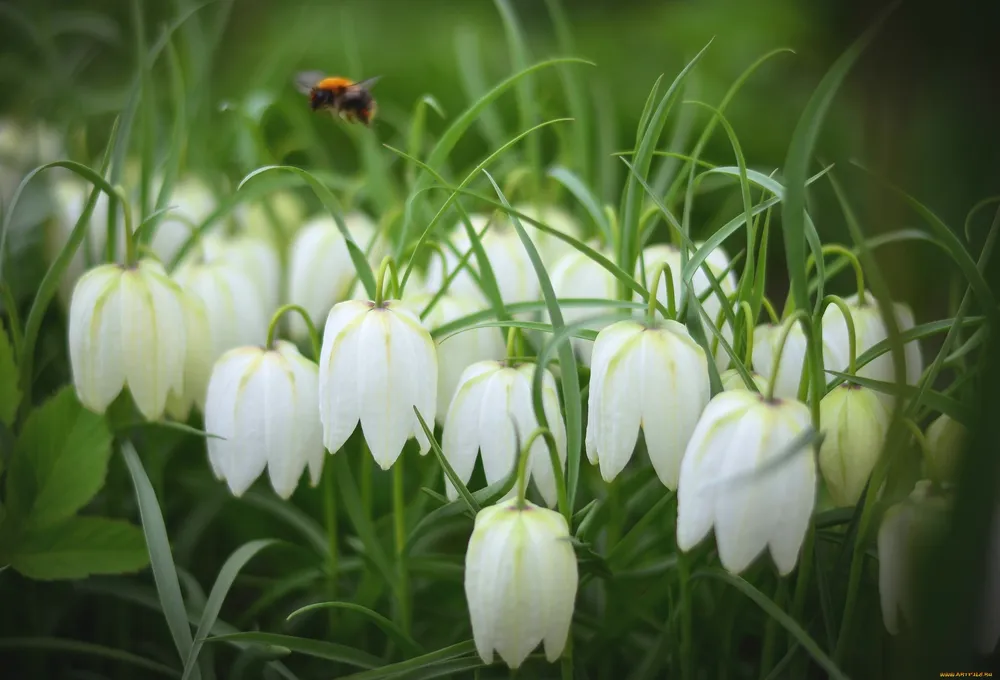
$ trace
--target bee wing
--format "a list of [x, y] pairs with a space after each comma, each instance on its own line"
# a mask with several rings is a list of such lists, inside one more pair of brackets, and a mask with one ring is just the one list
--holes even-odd
[[383, 76], [376, 76], [355, 83], [352, 87], [363, 89], [371, 89]]
[[295, 78], [295, 85], [299, 92], [303, 94], [310, 94], [311, 90], [318, 82], [324, 78], [324, 73], [320, 71], [314, 70], [312, 71], [306, 71], [298, 73]]

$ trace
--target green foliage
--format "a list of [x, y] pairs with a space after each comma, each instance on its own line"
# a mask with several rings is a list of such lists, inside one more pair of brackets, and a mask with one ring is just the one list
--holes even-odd
[[148, 566], [149, 558], [141, 530], [132, 524], [121, 520], [82, 516], [74, 517], [40, 528], [30, 529], [21, 536], [9, 558], [10, 565], [24, 576], [38, 580], [79, 579], [98, 574], [118, 574], [138, 571]]
[[9, 427], [13, 424], [22, 396], [18, 385], [19, 377], [15, 360], [13, 347], [5, 330], [0, 325], [0, 423]]

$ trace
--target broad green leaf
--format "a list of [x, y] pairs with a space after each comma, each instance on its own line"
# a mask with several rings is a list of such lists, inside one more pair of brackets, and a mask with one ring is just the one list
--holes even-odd
[[13, 424], [22, 395], [18, 385], [18, 375], [12, 346], [4, 328], [0, 325], [0, 423], [10, 426]]
[[103, 419], [80, 405], [73, 387], [67, 386], [30, 414], [16, 444], [6, 484], [9, 511], [19, 517], [25, 530], [52, 525], [70, 517], [89, 502], [104, 485], [111, 449], [111, 435]]
[[64, 522], [29, 531], [21, 535], [10, 556], [10, 565], [24, 576], [37, 580], [80, 579], [95, 574], [118, 574], [138, 571], [146, 567], [149, 561], [142, 532], [139, 528], [125, 521], [96, 517], [74, 517]]

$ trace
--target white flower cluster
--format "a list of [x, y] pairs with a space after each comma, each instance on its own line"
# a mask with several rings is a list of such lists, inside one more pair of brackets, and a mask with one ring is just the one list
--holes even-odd
[[[288, 499], [306, 468], [316, 485], [326, 452], [336, 453], [359, 426], [376, 463], [389, 470], [412, 437], [425, 455], [431, 446], [414, 410], [430, 425], [442, 425], [442, 452], [462, 483], [468, 483], [479, 456], [489, 485], [509, 478], [528, 436], [539, 428], [532, 389], [540, 370], [542, 407], [551, 437], [532, 439], [524, 469], [547, 509], [511, 494], [478, 514], [466, 558], [466, 589], [477, 649], [487, 663], [495, 650], [514, 669], [542, 642], [550, 662], [561, 654], [571, 622], [578, 577], [568, 523], [555, 508], [567, 458], [567, 438], [556, 381], [549, 369], [518, 353], [524, 338], [487, 325], [448, 334], [448, 324], [491, 307], [465, 225], [458, 225], [422, 274], [415, 271], [401, 297], [367, 295], [361, 287], [344, 237], [331, 217], [316, 217], [295, 230], [279, 225], [290, 244], [283, 253], [270, 233], [246, 214], [238, 232], [211, 231], [168, 273], [161, 262], [176, 257], [185, 241], [166, 234], [152, 241], [153, 254], [134, 265], [105, 264], [92, 268], [77, 280], [70, 305], [69, 339], [74, 381], [83, 405], [102, 413], [126, 386], [146, 419], [185, 418], [193, 406], [204, 413], [211, 469], [239, 496], [267, 469], [275, 492]], [[642, 432], [650, 463], [666, 489], [678, 492], [677, 544], [690, 551], [713, 531], [720, 561], [732, 573], [741, 573], [767, 549], [781, 575], [793, 571], [819, 497], [839, 507], [857, 503], [880, 454], [893, 402], [888, 396], [847, 381], [825, 392], [818, 406], [822, 443], [817, 457], [806, 439], [814, 425], [802, 386], [808, 378], [807, 337], [795, 319], [759, 325], [748, 336], [749, 364], [738, 369], [715, 335], [732, 344], [737, 275], [723, 250], [712, 251], [692, 281], [683, 282], [680, 250], [668, 245], [647, 246], [636, 268], [636, 279], [672, 317], [683, 287], [690, 285], [707, 322], [695, 330], [650, 305], [647, 315], [622, 314], [615, 278], [608, 270], [551, 235], [528, 227], [569, 323], [583, 323], [598, 333], [594, 341], [573, 337], [573, 349], [590, 371], [585, 443], [587, 457], [609, 483], [628, 466]], [[501, 216], [473, 215], [470, 226], [479, 233], [504, 305], [524, 303], [513, 316], [521, 321], [545, 321], [540, 283], [517, 233]], [[858, 356], [887, 339], [888, 330], [870, 291], [829, 305], [821, 319], [824, 370], [851, 373]], [[319, 355], [311, 362], [290, 341], [271, 341], [282, 302], [299, 306], [309, 320], [325, 318]], [[358, 212], [345, 217], [347, 229], [374, 267], [388, 251], [388, 244], [371, 220]], [[173, 202], [186, 212], [182, 224], [200, 223], [215, 205], [183, 183]], [[927, 436], [947, 451], [928, 453], [928, 469], [946, 475], [955, 438], [946, 425], [935, 424]], [[884, 353], [855, 372], [861, 377], [893, 382], [891, 356]], [[582, 231], [566, 214], [551, 208], [538, 218], [578, 240]], [[906, 381], [915, 384], [924, 370], [918, 344], [905, 344]], [[313, 335], [306, 319], [292, 316], [288, 334], [299, 343]], [[895, 305], [896, 322], [902, 331], [915, 325], [908, 307]], [[712, 396], [711, 370], [721, 371], [723, 389]], [[617, 309], [621, 320], [587, 319]], [[900, 543], [880, 536], [880, 553]], [[899, 585], [883, 591], [892, 607]], [[886, 626], [895, 627], [895, 610], [886, 610]], [[449, 498], [458, 497], [453, 483], [444, 479]], [[710, 353], [694, 337], [706, 337], [713, 343]]]

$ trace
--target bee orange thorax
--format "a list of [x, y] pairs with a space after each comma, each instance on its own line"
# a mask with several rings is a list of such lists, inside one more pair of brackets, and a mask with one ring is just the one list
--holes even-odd
[[354, 84], [352, 80], [342, 77], [327, 77], [318, 82], [315, 87], [318, 89], [329, 90], [340, 90]]

